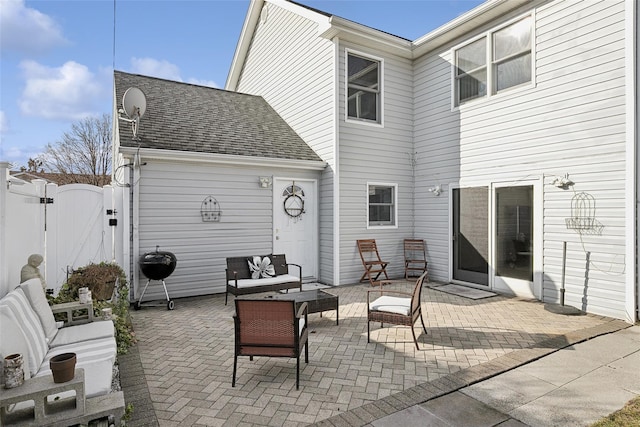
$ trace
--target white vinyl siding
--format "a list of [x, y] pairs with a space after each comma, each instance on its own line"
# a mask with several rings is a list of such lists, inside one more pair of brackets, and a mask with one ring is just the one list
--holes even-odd
[[[258, 167], [227, 166], [197, 163], [156, 161], [145, 158], [146, 164], [135, 190], [139, 193], [139, 236], [140, 254], [152, 251], [159, 245], [161, 250], [173, 252], [177, 258], [176, 270], [165, 280], [170, 298], [218, 293], [225, 292], [225, 279], [226, 257], [272, 253], [273, 189], [260, 188], [258, 177], [280, 174], [302, 179], [319, 179], [319, 172]], [[214, 197], [219, 204], [222, 214], [219, 222], [203, 222], [200, 213], [202, 202], [209, 196]], [[145, 300], [164, 299], [162, 286], [153, 281], [145, 295]], [[138, 289], [146, 283], [144, 276], [140, 275]]]
[[[430, 278], [448, 280], [449, 245], [448, 218], [448, 191], [436, 198], [426, 190], [433, 185], [457, 183], [467, 185], [497, 182], [518, 182], [539, 178], [543, 179], [543, 272], [543, 300], [558, 303], [562, 266], [562, 242], [567, 241], [566, 288], [565, 303], [599, 314], [625, 319], [625, 275], [633, 270], [634, 259], [625, 259], [625, 149], [625, 79], [624, 0], [612, 0], [601, 2], [552, 1], [539, 6], [534, 12], [535, 87], [505, 92], [480, 102], [467, 103], [452, 111], [450, 107], [452, 50], [447, 46], [416, 61], [415, 104], [415, 137], [418, 166], [416, 176], [416, 236], [426, 238], [430, 263]], [[566, 228], [564, 219], [571, 215], [571, 198], [580, 191], [592, 195], [596, 202], [596, 220], [602, 224], [601, 234], [580, 234]], [[575, 186], [565, 191], [550, 184], [554, 178], [568, 174]], [[519, 10], [512, 16], [505, 16], [503, 23], [514, 18], [527, 11]], [[451, 45], [463, 45], [466, 40], [460, 39]]]
[[[402, 239], [411, 237], [413, 232], [413, 182], [411, 164], [411, 156], [413, 149], [413, 114], [412, 65], [411, 61], [389, 55], [383, 56], [378, 52], [374, 55], [363, 47], [342, 42], [339, 51], [340, 100], [344, 97], [346, 72], [345, 68], [346, 48], [368, 57], [377, 58], [384, 62], [383, 93], [384, 126], [372, 125], [346, 119], [345, 102], [340, 102], [339, 121], [340, 197], [340, 284], [357, 283], [362, 273], [362, 266], [356, 245], [356, 239], [375, 238], [383, 260], [390, 262], [387, 270], [391, 277], [400, 277], [404, 273], [403, 264]], [[397, 226], [372, 229], [367, 227], [367, 196], [366, 187], [369, 182], [397, 183]]]
[[268, 9], [267, 18], [258, 24], [236, 90], [245, 93], [261, 95], [296, 132], [328, 165], [322, 175], [319, 187], [319, 280], [329, 284], [333, 283], [333, 233], [333, 174], [335, 170], [334, 144], [335, 140], [334, 57], [334, 44], [330, 41], [319, 37], [317, 23], [270, 3], [264, 3]]

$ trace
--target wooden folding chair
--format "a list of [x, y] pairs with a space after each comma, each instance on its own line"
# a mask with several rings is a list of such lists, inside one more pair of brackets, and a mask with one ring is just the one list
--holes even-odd
[[[405, 279], [409, 279], [411, 277], [417, 277], [427, 272], [427, 264], [425, 246], [424, 240], [420, 239], [404, 239], [404, 249], [405, 271]], [[410, 272], [414, 271], [419, 272], [417, 276], [410, 276]]]
[[357, 240], [357, 244], [359, 252], [365, 270], [359, 282], [369, 280], [372, 286], [378, 285], [377, 281], [381, 274], [383, 274], [387, 281], [389, 278], [386, 269], [388, 262], [381, 260], [376, 244], [375, 239], [365, 239], [361, 240]]

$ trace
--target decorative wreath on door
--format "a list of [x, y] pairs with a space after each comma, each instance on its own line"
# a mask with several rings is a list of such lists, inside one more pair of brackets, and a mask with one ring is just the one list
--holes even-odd
[[284, 200], [283, 205], [285, 213], [292, 218], [299, 219], [304, 212], [304, 191], [298, 186], [293, 181], [292, 185], [287, 187], [283, 192]]

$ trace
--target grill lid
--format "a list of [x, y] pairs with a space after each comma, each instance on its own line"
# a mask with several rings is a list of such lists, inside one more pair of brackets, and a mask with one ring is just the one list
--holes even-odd
[[148, 279], [155, 280], [163, 280], [167, 277], [172, 274], [175, 269], [177, 262], [177, 258], [173, 253], [166, 251], [159, 251], [159, 246], [156, 246], [155, 252], [146, 253], [140, 256], [139, 263], [141, 271]]

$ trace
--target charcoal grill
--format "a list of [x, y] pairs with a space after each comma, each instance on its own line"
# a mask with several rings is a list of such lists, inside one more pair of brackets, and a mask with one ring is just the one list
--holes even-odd
[[174, 310], [174, 301], [170, 299], [166, 286], [165, 279], [172, 274], [175, 269], [177, 262], [177, 258], [173, 253], [166, 251], [160, 251], [157, 245], [155, 252], [146, 253], [140, 256], [139, 262], [140, 270], [148, 279], [146, 284], [138, 301], [135, 306], [136, 309], [140, 309], [144, 295], [151, 281], [161, 281], [167, 301], [167, 310]]

